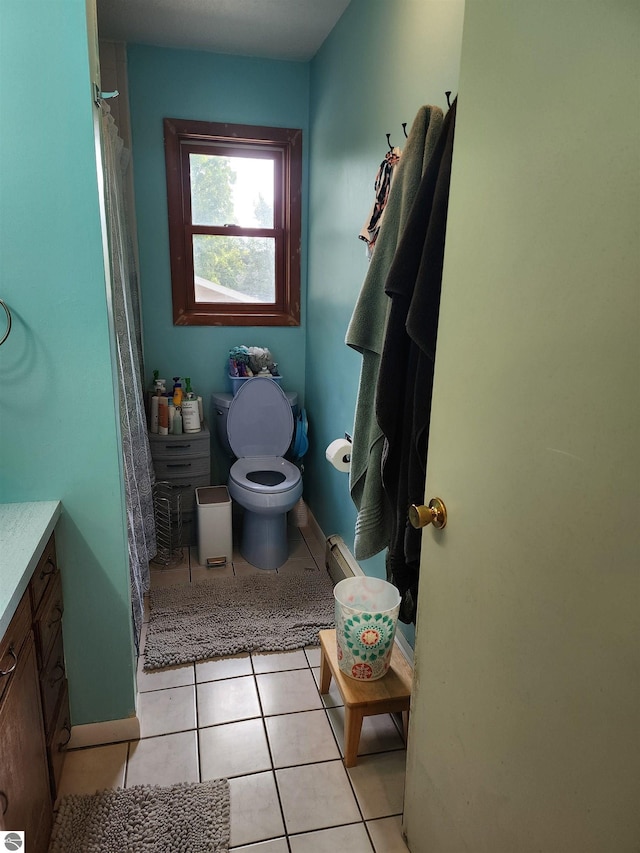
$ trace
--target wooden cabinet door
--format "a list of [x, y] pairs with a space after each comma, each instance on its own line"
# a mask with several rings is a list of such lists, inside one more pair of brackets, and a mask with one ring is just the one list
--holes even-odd
[[32, 853], [43, 853], [47, 849], [52, 821], [52, 815], [48, 773], [33, 636], [30, 632], [18, 656], [18, 663], [11, 682], [0, 704], [0, 790], [4, 796], [0, 798], [0, 829], [25, 831], [26, 848]]

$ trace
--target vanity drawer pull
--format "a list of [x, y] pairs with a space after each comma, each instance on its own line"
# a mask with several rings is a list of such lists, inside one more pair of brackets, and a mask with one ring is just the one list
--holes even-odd
[[[43, 567], [40, 573], [40, 580], [42, 580], [49, 575], [53, 574], [56, 570], [56, 565], [52, 557], [48, 557], [46, 561], [45, 567]], [[45, 568], [48, 566], [50, 568]]]
[[14, 661], [10, 668], [6, 670], [0, 670], [0, 677], [9, 675], [15, 670], [18, 662], [18, 658], [12, 646], [6, 651], [13, 657]]
[[166, 463], [168, 469], [169, 468], [190, 468], [192, 464], [191, 462], [181, 462], [179, 463]]

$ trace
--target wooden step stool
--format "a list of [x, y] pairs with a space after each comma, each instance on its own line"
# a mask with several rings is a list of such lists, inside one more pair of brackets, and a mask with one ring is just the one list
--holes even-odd
[[389, 671], [381, 678], [370, 682], [353, 679], [347, 676], [339, 669], [336, 646], [336, 630], [332, 629], [319, 631], [321, 653], [320, 676], [320, 694], [326, 694], [329, 690], [332, 676], [336, 682], [345, 706], [345, 734], [344, 739], [345, 767], [353, 767], [356, 763], [363, 718], [367, 716], [388, 713], [402, 712], [405, 743], [406, 741], [412, 679], [412, 669], [394, 642]]

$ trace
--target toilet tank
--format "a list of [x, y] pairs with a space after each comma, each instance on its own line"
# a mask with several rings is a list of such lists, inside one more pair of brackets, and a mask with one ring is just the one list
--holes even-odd
[[[225, 392], [213, 392], [211, 399], [211, 404], [212, 414], [211, 421], [215, 423], [216, 433], [222, 449], [229, 458], [235, 459], [235, 456], [229, 444], [227, 432], [227, 422], [229, 407], [233, 398], [233, 394]], [[293, 412], [294, 422], [298, 412], [298, 397], [297, 392], [285, 391]]]

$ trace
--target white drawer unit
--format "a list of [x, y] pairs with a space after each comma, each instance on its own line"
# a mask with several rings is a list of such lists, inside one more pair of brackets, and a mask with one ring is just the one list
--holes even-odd
[[197, 544], [195, 497], [195, 489], [202, 486], [207, 486], [211, 484], [210, 433], [205, 421], [201, 432], [178, 435], [163, 435], [148, 433], [156, 480], [170, 483], [181, 494], [182, 522], [182, 539], [184, 545]]

